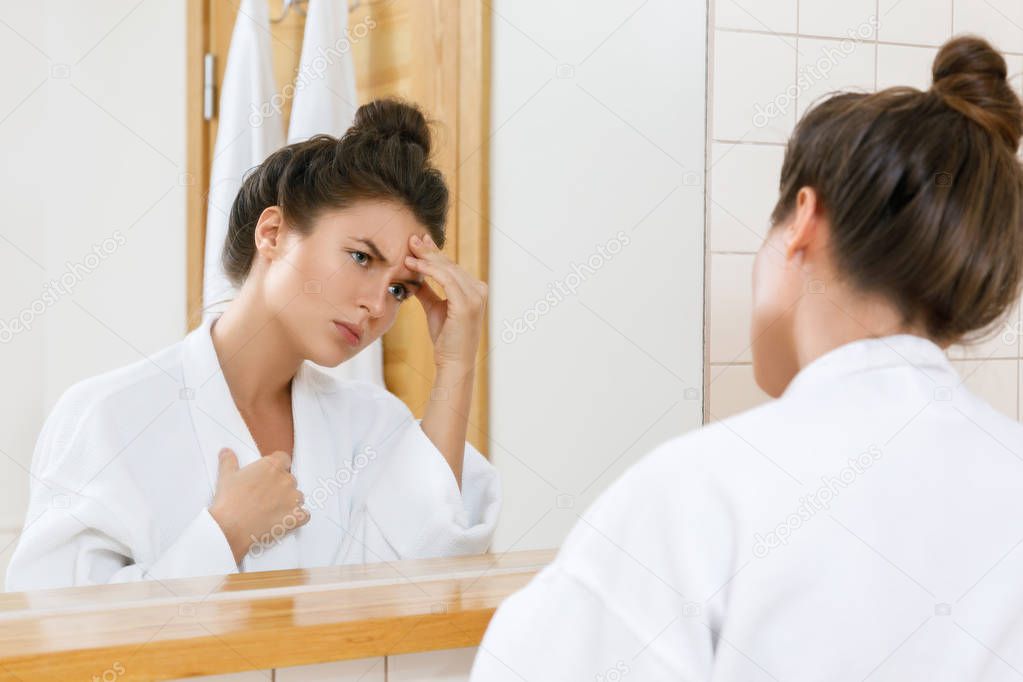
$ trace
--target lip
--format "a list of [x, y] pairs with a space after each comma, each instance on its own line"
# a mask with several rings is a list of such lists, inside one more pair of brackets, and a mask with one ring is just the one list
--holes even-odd
[[333, 323], [337, 329], [349, 344], [353, 345], [357, 345], [361, 340], [363, 333], [360, 327], [344, 322], [340, 322], [335, 320]]

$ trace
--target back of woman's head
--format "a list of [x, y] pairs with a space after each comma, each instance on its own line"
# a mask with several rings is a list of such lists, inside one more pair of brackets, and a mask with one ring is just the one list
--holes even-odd
[[255, 253], [254, 230], [261, 214], [268, 206], [279, 206], [288, 225], [302, 234], [308, 234], [318, 216], [325, 211], [346, 208], [361, 200], [394, 201], [409, 209], [441, 248], [444, 244], [448, 190], [441, 173], [431, 162], [431, 135], [426, 119], [415, 105], [392, 99], [370, 101], [358, 109], [352, 127], [340, 138], [324, 134], [280, 148], [247, 174], [231, 208], [228, 230], [222, 255], [222, 267], [232, 283], [239, 287], [248, 275]]
[[800, 121], [789, 142], [781, 174], [779, 199], [771, 217], [773, 225], [785, 222], [792, 213], [799, 189], [808, 186], [814, 188], [830, 223], [831, 255], [840, 274], [859, 290], [879, 294], [895, 304], [907, 322], [921, 327], [934, 339], [953, 343], [998, 321], [1019, 296], [1023, 269], [1023, 174], [1017, 152], [1023, 128], [1021, 101], [1008, 83], [1005, 59], [984, 40], [965, 35], [943, 45], [933, 63], [931, 88], [925, 92], [902, 86], [868, 94], [841, 93], [815, 106]]

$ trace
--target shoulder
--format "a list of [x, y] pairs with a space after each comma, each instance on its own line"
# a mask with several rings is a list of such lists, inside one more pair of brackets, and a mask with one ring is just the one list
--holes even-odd
[[181, 344], [178, 342], [152, 355], [127, 365], [78, 381], [66, 389], [55, 403], [44, 424], [40, 439], [51, 449], [60, 450], [77, 440], [96, 438], [106, 430], [105, 426], [116, 422], [122, 429], [131, 429], [134, 417], [153, 419], [153, 405], [157, 403], [172, 405], [181, 388]]
[[715, 576], [725, 571], [733, 555], [732, 544], [740, 523], [745, 500], [763, 477], [761, 455], [750, 452], [749, 435], [778, 417], [772, 403], [730, 418], [704, 426], [662, 442], [631, 466], [588, 507], [565, 542], [562, 555], [573, 571], [583, 575], [591, 572], [586, 566], [592, 556], [629, 557], [655, 565], [670, 565], [681, 574], [692, 574], [698, 569], [685, 566], [686, 558], [696, 551], [702, 558], [703, 565], [712, 567]]
[[608, 491], [619, 488], [616, 494], [649, 500], [649, 490], [662, 491], [662, 497], [674, 504], [678, 503], [680, 493], [686, 492], [695, 498], [705, 498], [708, 494], [727, 495], [730, 487], [742, 484], [743, 477], [750, 472], [751, 467], [748, 461], [751, 454], [763, 459], [753, 442], [780, 419], [780, 401], [773, 401], [746, 412], [702, 426], [662, 442], [633, 465]]

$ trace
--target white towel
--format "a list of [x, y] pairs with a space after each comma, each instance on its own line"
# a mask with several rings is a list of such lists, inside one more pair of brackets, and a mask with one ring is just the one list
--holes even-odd
[[288, 144], [303, 140], [319, 133], [340, 136], [351, 126], [358, 103], [352, 54], [352, 40], [348, 34], [348, 8], [346, 0], [310, 0], [305, 26], [300, 64], [295, 83], [295, 94], [288, 131]]
[[204, 318], [224, 310], [223, 301], [234, 297], [236, 292], [225, 276], [220, 261], [227, 230], [230, 209], [246, 171], [258, 165], [271, 153], [284, 144], [283, 118], [279, 96], [274, 78], [267, 0], [242, 0], [233, 29], [220, 96], [217, 135], [211, 172], [206, 229], [203, 294]]
[[[358, 103], [356, 90], [351, 38], [348, 33], [348, 6], [346, 0], [310, 0], [306, 21], [299, 69], [295, 85], [295, 93], [288, 132], [288, 143], [305, 140], [313, 135], [323, 133], [339, 137], [351, 126]], [[358, 379], [384, 386], [382, 342], [377, 340], [364, 349], [360, 354], [335, 368], [322, 368], [339, 379]]]

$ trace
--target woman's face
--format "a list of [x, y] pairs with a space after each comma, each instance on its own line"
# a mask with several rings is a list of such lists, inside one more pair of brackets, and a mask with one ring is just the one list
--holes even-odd
[[422, 276], [405, 267], [405, 257], [410, 255], [409, 240], [412, 235], [425, 236], [428, 232], [405, 206], [394, 202], [366, 200], [344, 209], [322, 212], [306, 236], [289, 229], [284, 238], [283, 257], [271, 260], [266, 273], [265, 286], [267, 302], [272, 312], [276, 312], [285, 332], [303, 357], [323, 366], [335, 366], [349, 359], [380, 337], [394, 324], [400, 305], [413, 296], [422, 282]]
[[777, 225], [771, 229], [756, 256], [753, 269], [753, 299], [751, 329], [751, 345], [755, 380], [760, 388], [773, 397], [778, 397], [798, 371], [798, 366], [794, 332], [794, 322], [798, 304], [804, 290], [804, 279], [799, 266], [799, 257], [788, 257], [787, 225]]

